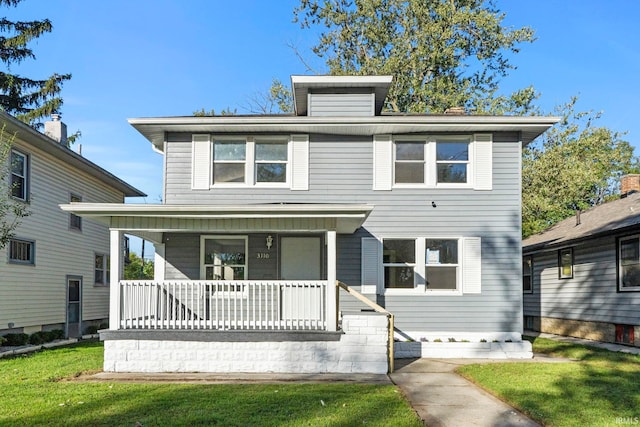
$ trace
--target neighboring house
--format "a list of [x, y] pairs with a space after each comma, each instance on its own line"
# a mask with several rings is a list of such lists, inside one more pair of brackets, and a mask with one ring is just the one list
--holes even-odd
[[156, 249], [154, 282], [122, 281], [112, 273], [112, 304], [110, 331], [105, 331], [105, 370], [207, 370], [338, 372], [386, 372], [387, 321], [347, 293], [337, 290], [336, 279], [394, 314], [396, 339], [512, 340], [520, 342], [522, 330], [520, 176], [521, 148], [558, 121], [553, 117], [381, 114], [391, 76], [292, 76], [295, 115], [140, 118], [129, 121], [164, 157], [163, 205], [129, 205], [83, 204], [62, 206], [67, 211], [102, 221], [112, 229], [112, 272], [120, 270], [118, 249], [124, 232], [153, 241]]
[[72, 202], [123, 203], [125, 196], [143, 196], [144, 194], [68, 148], [66, 140], [66, 126], [55, 115], [53, 121], [45, 123], [45, 135], [7, 114], [0, 112], [3, 138], [11, 142], [8, 175], [4, 191], [10, 190], [14, 200], [28, 205], [30, 215], [22, 220], [13, 237], [0, 252], [0, 335], [19, 332], [30, 333], [42, 330], [63, 329], [68, 336], [76, 337], [83, 333], [89, 325], [97, 326], [108, 321], [109, 296], [109, 229], [103, 225], [60, 210], [59, 204]]
[[621, 178], [621, 198], [586, 210], [553, 226], [544, 232], [531, 236], [523, 241], [523, 280], [525, 328], [532, 330], [603, 341], [623, 343], [640, 346], [640, 175], [626, 175]]

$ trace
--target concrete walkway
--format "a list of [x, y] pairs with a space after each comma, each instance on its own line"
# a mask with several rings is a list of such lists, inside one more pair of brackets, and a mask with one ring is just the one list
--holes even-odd
[[474, 363], [491, 363], [502, 362], [506, 360], [464, 359], [396, 359], [396, 371], [390, 375], [391, 380], [400, 388], [425, 424], [430, 427], [455, 427], [462, 426], [501, 427], [514, 426], [531, 427], [539, 425], [506, 404], [455, 373], [454, 370], [462, 365]]

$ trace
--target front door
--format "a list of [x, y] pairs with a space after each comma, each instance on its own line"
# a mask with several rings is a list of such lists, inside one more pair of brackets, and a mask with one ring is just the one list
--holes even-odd
[[82, 332], [81, 319], [82, 281], [82, 277], [69, 276], [67, 279], [67, 319], [66, 323], [67, 327], [67, 337], [80, 337]]
[[309, 237], [282, 237], [280, 241], [280, 275], [282, 280], [322, 280], [322, 240], [319, 236]]

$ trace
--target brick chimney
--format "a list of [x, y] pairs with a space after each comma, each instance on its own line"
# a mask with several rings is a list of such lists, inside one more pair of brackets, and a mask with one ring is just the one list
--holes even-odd
[[52, 114], [51, 121], [46, 121], [44, 125], [44, 134], [49, 137], [57, 141], [62, 145], [68, 147], [67, 138], [67, 128], [65, 124], [60, 120], [61, 116], [58, 114]]
[[466, 115], [466, 111], [464, 107], [458, 106], [457, 107], [453, 107], [447, 108], [444, 112], [445, 115]]
[[620, 187], [621, 197], [625, 197], [629, 195], [640, 191], [640, 174], [628, 174], [621, 177], [620, 182]]

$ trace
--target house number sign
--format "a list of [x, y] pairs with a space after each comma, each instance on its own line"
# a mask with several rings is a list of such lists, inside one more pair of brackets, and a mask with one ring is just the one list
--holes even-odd
[[270, 253], [264, 252], [257, 252], [257, 259], [269, 259], [270, 257]]

